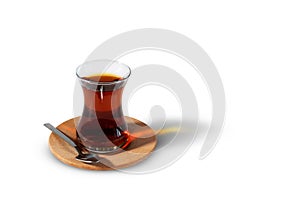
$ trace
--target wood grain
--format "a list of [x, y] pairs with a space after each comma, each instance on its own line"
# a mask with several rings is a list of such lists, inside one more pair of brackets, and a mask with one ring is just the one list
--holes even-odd
[[[79, 168], [93, 170], [111, 170], [124, 168], [135, 165], [148, 157], [154, 149], [156, 145], [157, 141], [154, 131], [148, 126], [142, 122], [136, 119], [128, 117], [125, 117], [126, 121], [128, 125], [128, 129], [130, 133], [135, 139], [131, 142], [127, 148], [116, 153], [112, 154], [101, 154], [102, 159], [101, 163], [96, 165], [92, 164], [86, 164], [76, 160], [75, 158], [77, 154], [76, 150], [71, 146], [55, 134], [51, 133], [49, 140], [49, 146], [52, 153], [57, 159], [68, 165]], [[76, 132], [75, 125], [79, 118], [74, 118], [60, 124], [57, 128], [66, 134], [74, 140], [76, 140]]]

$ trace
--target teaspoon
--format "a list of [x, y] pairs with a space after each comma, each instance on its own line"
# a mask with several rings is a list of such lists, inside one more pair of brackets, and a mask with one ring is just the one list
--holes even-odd
[[97, 154], [89, 153], [83, 153], [82, 151], [76, 143], [70, 138], [65, 134], [59, 130], [49, 123], [45, 123], [44, 126], [46, 127], [61, 138], [69, 144], [75, 148], [78, 153], [78, 154], [75, 158], [75, 159], [84, 163], [93, 164], [99, 163], [101, 159]]

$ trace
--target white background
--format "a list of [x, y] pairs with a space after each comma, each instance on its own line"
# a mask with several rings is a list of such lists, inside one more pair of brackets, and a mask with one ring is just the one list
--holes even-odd
[[[116, 1], [15, 1], [0, 1], [0, 26], [1, 106], [1, 169], [0, 173], [1, 199], [39, 198], [46, 199], [87, 199], [91, 198], [102, 199], [162, 199], [184, 198], [189, 199], [299, 199], [300, 170], [300, 130], [299, 126], [300, 100], [299, 89], [300, 15], [298, 1], [237, 1], [181, 1]], [[117, 172], [95, 172], [80, 170], [66, 166], [55, 160], [48, 150], [47, 143], [49, 132], [41, 125], [45, 122], [50, 122], [56, 125], [73, 116], [72, 109], [75, 67], [82, 63], [91, 51], [107, 39], [117, 34], [134, 29], [148, 27], [170, 29], [181, 33], [191, 38], [204, 48], [216, 65], [224, 83], [227, 101], [226, 122], [221, 139], [211, 154], [205, 160], [198, 160], [200, 147], [194, 145], [181, 159], [171, 166], [155, 173], [140, 175], [134, 175]]]

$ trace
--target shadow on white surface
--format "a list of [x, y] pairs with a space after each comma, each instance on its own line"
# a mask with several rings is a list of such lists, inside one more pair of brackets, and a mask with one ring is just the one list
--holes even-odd
[[192, 148], [196, 153], [195, 159], [197, 159], [204, 139], [210, 124], [204, 121], [199, 123], [191, 120], [191, 121], [186, 120], [180, 123], [179, 121], [175, 120], [169, 120], [161, 130], [157, 132], [157, 138], [158, 142], [156, 148], [153, 152], [147, 159], [140, 163], [134, 166], [119, 170], [127, 173], [142, 174], [154, 172], [158, 171], [170, 166], [183, 156], [190, 148], [192, 146], [196, 148]]

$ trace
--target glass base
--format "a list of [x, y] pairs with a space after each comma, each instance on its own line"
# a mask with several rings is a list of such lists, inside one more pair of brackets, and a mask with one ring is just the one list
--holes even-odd
[[128, 138], [124, 143], [119, 146], [107, 147], [90, 147], [84, 146], [82, 145], [83, 148], [90, 152], [98, 154], [103, 154], [114, 153], [120, 151], [122, 149], [123, 149], [128, 146], [130, 142]]

